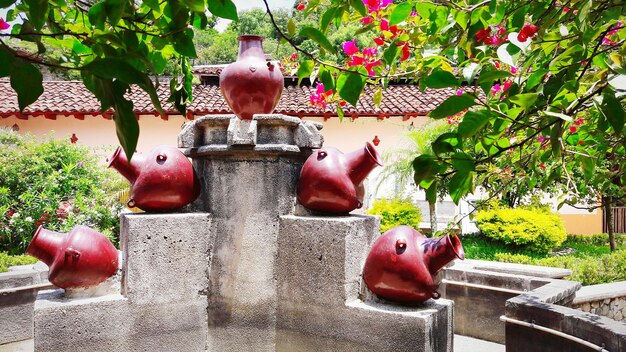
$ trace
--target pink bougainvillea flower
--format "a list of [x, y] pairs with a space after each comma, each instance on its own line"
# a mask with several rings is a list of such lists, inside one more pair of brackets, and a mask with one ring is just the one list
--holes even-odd
[[5, 21], [4, 19], [0, 18], [0, 30], [5, 30], [9, 28], [10, 28], [10, 24]]
[[569, 131], [572, 133], [576, 133], [577, 131], [577, 127], [575, 126], [570, 126]]
[[564, 7], [562, 11], [564, 13], [566, 13], [570, 11], [570, 8], [566, 7]]
[[495, 95], [502, 91], [500, 90], [502, 89], [500, 84], [497, 83], [493, 85], [491, 89], [491, 94], [494, 95]]
[[491, 32], [491, 28], [489, 26], [488, 28], [479, 30], [476, 34], [475, 36], [477, 40], [478, 44], [482, 42], [489, 37], [489, 36]]
[[623, 23], [624, 22], [620, 21], [614, 26], [612, 27], [615, 28], [607, 32], [607, 35], [613, 35], [617, 34], [619, 30], [620, 30], [623, 25]]
[[361, 56], [357, 55], [353, 55], [348, 63], [348, 66], [352, 67], [353, 66], [359, 66], [363, 64], [364, 62], [364, 58]]
[[380, 46], [384, 45], [384, 36], [380, 36], [375, 38], [374, 37], [374, 42], [378, 45]]
[[373, 21], [372, 17], [365, 17], [360, 20], [360, 21], [363, 25], [367, 25], [372, 23]]
[[383, 19], [381, 20], [380, 29], [384, 31], [389, 31], [390, 28], [389, 23], [386, 19]]
[[372, 13], [373, 12], [377, 12], [385, 8], [389, 5], [393, 3], [393, 0], [362, 0], [362, 1], [367, 8], [368, 12]]
[[544, 141], [544, 137], [543, 135], [539, 135], [538, 140], [539, 143], [543, 143]]
[[540, 163], [539, 166], [540, 168], [545, 169], [545, 164], [544, 163]]
[[512, 74], [516, 74], [518, 72], [519, 68], [514, 66], [512, 66], [510, 67], [510, 71]]
[[538, 30], [537, 26], [536, 26], [532, 24], [525, 24], [522, 29], [518, 34], [517, 38], [519, 42], [524, 42], [528, 40], [529, 38], [534, 39], [536, 34]]
[[347, 41], [343, 43], [343, 49], [346, 55], [352, 55], [356, 54], [360, 52], [360, 50], [356, 44], [356, 39], [352, 40], [354, 41]]
[[414, 8], [410, 14], [410, 17], [417, 17], [418, 15], [418, 14], [415, 10]]
[[376, 47], [368, 47], [363, 49], [363, 55], [366, 56], [374, 56], [376, 55], [378, 51]]
[[293, 60], [297, 60], [298, 58], [298, 54], [299, 53], [296, 52], [292, 53], [291, 58]]
[[299, 3], [296, 8], [299, 11], [301, 11], [305, 9], [306, 5], [303, 3]]
[[458, 91], [457, 89], [456, 95], [459, 96], [463, 95], [463, 91], [464, 90], [460, 89]]
[[410, 52], [409, 47], [407, 43], [403, 43], [405, 44], [402, 47], [402, 54], [400, 58], [401, 61], [405, 61], [409, 58], [410, 54]]
[[608, 45], [612, 45], [616, 44], [616, 42], [606, 37], [605, 36], [602, 40], [602, 44]]
[[574, 123], [576, 126], [580, 126], [580, 125], [584, 124], [584, 120], [581, 118], [579, 118], [575, 120]]
[[70, 139], [70, 141], [73, 145], [74, 144], [78, 141], [78, 139], [75, 133], [72, 133], [72, 135]]
[[325, 91], [325, 89], [323, 83], [318, 83], [316, 89], [315, 93], [313, 93], [310, 97], [310, 103], [320, 109], [325, 109], [327, 106], [327, 101], [328, 97], [332, 96], [333, 93], [332, 90]]
[[368, 72], [369, 76], [374, 76], [375, 74], [374, 70], [373, 69], [374, 67], [382, 65], [381, 61], [379, 60], [375, 60], [377, 61], [370, 62], [365, 65], [365, 67]]

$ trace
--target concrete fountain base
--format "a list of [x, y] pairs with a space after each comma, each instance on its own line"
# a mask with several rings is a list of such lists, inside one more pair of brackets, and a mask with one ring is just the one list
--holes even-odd
[[294, 216], [296, 186], [301, 167], [313, 148], [322, 147], [321, 126], [283, 115], [258, 115], [253, 121], [243, 123], [232, 116], [216, 116], [199, 119], [185, 126], [178, 143], [192, 159], [203, 186], [203, 193], [191, 208], [198, 213], [175, 214], [131, 214], [122, 216], [121, 241], [124, 255], [121, 294], [85, 299], [66, 299], [54, 292], [41, 293], [35, 305], [35, 351], [42, 351], [355, 351], [405, 351], [452, 352], [452, 302], [441, 299], [414, 306], [402, 306], [371, 300], [361, 280], [362, 267], [370, 247], [379, 232], [378, 218], [368, 216]]

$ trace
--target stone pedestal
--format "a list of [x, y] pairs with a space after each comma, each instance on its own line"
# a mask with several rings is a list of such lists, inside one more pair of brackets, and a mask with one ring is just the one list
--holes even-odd
[[121, 240], [124, 257], [122, 268], [122, 292], [93, 298], [67, 298], [62, 289], [40, 292], [35, 303], [34, 316], [34, 329], [35, 351], [78, 351], [206, 351], [207, 322], [206, 315], [208, 258], [210, 254], [210, 215], [205, 213], [190, 214], [130, 214], [121, 216]]

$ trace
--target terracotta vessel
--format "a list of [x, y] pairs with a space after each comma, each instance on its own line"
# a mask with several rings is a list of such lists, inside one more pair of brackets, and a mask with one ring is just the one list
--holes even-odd
[[383, 165], [380, 156], [371, 143], [367, 142], [364, 148], [351, 153], [345, 154], [335, 148], [329, 147], [322, 148], [315, 152], [306, 160], [301, 172], [297, 190], [298, 201], [306, 208], [315, 211], [331, 213], [347, 213], [362, 206], [364, 189], [361, 183], [376, 166]]
[[27, 249], [26, 253], [37, 258], [49, 266], [49, 281], [56, 286], [63, 288], [70, 288], [94, 286], [104, 281], [116, 273], [118, 269], [118, 251], [104, 235], [86, 226], [77, 226], [68, 234], [59, 233], [45, 229], [39, 226]]
[[243, 35], [239, 37], [239, 49], [237, 61], [225, 67], [220, 74], [220, 87], [222, 94], [232, 111], [241, 119], [252, 119], [254, 114], [267, 114], [272, 113], [278, 103], [284, 87], [284, 79], [281, 71], [277, 64], [266, 61], [262, 45], [263, 37], [254, 35]]
[[113, 167], [129, 181], [132, 185], [128, 207], [137, 207], [146, 211], [164, 212], [180, 208], [194, 201], [200, 193], [200, 183], [189, 160], [176, 148], [165, 145], [159, 145], [145, 156], [136, 152], [129, 163], [126, 154], [119, 146], [109, 160], [108, 167]]
[[387, 231], [374, 243], [366, 260], [363, 272], [363, 278], [369, 290], [381, 298], [391, 301], [405, 303], [422, 302], [432, 298], [436, 299], [440, 296], [437, 291], [438, 285], [434, 279], [435, 274], [448, 263], [456, 258], [464, 259], [464, 251], [460, 239], [455, 235], [449, 235], [438, 238], [427, 238], [409, 226], [398, 226]]

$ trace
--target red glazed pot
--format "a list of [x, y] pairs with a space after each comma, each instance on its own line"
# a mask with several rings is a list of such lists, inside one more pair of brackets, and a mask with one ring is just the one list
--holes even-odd
[[301, 172], [297, 190], [297, 197], [299, 202], [308, 209], [321, 212], [336, 213], [347, 213], [362, 206], [364, 189], [361, 183], [377, 165], [383, 165], [380, 156], [373, 146], [368, 141], [364, 148], [348, 154], [344, 154], [335, 148], [330, 147], [322, 148], [315, 152], [306, 160]]
[[268, 114], [273, 112], [280, 99], [284, 85], [284, 78], [278, 65], [266, 61], [262, 46], [263, 37], [254, 35], [243, 35], [239, 37], [239, 51], [237, 61], [225, 67], [220, 74], [220, 87], [222, 94], [232, 111], [241, 119], [252, 119], [254, 114]]
[[86, 226], [77, 226], [68, 234], [59, 233], [45, 229], [39, 226], [28, 247], [26, 253], [37, 258], [49, 266], [48, 280], [56, 286], [63, 288], [72, 288], [94, 286], [104, 281], [116, 273], [118, 269], [118, 251], [104, 235]]
[[437, 299], [441, 295], [437, 292], [438, 284], [433, 280], [436, 273], [448, 263], [456, 258], [464, 259], [464, 251], [460, 239], [455, 235], [449, 235], [439, 238], [427, 238], [409, 226], [398, 226], [387, 231], [374, 243], [366, 260], [363, 272], [363, 278], [368, 288], [379, 297], [391, 301], [405, 303], [422, 302], [432, 298]]
[[200, 184], [191, 163], [178, 149], [165, 145], [155, 147], [146, 157], [136, 152], [129, 163], [124, 151], [119, 147], [110, 159], [108, 167], [113, 167], [129, 181], [132, 185], [129, 203], [130, 208], [136, 206], [143, 210], [160, 212], [178, 209], [194, 201], [200, 193]]

